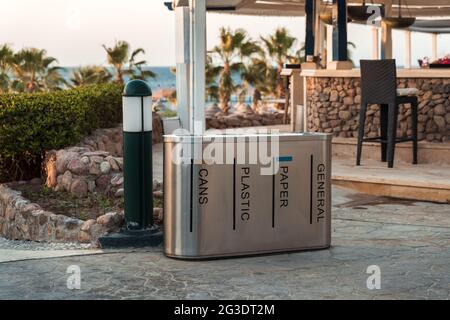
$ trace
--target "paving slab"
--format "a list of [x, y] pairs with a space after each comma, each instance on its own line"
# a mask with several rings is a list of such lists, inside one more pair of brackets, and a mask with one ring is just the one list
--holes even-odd
[[0, 237], [0, 263], [6, 262], [35, 259], [53, 258], [78, 255], [93, 254], [98, 254], [104, 252], [99, 249], [91, 248], [91, 244], [63, 243], [42, 243], [30, 241], [24, 241], [10, 240]]
[[[450, 213], [450, 205], [403, 200], [399, 201], [381, 197], [367, 196], [343, 189], [333, 187], [332, 247], [326, 250], [204, 261], [184, 261], [165, 257], [159, 248], [104, 253], [100, 254], [0, 263], [0, 299], [224, 299], [450, 299]], [[67, 268], [73, 265], [79, 266], [81, 271], [81, 290], [71, 290], [67, 288]], [[381, 271], [381, 289], [367, 289], [367, 267], [377, 265]]]

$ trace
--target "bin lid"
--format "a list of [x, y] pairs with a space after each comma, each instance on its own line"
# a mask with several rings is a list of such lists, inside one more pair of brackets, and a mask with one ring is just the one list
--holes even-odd
[[[243, 140], [250, 139], [256, 139], [265, 138], [270, 140], [272, 138], [277, 137], [280, 142], [287, 141], [315, 141], [332, 140], [332, 134], [324, 133], [305, 132], [301, 133], [289, 132], [279, 132], [273, 133], [269, 132], [265, 133], [231, 133], [223, 132], [225, 133], [215, 134], [194, 135], [186, 134], [174, 134], [164, 135], [164, 142], [209, 142], [214, 139], [224, 139], [224, 142], [234, 142], [235, 139]], [[226, 141], [228, 140], [234, 140], [232, 141]]]

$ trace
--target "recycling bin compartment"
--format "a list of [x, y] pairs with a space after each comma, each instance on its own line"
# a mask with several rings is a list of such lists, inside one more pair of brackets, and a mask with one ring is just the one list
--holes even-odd
[[[255, 135], [225, 134], [197, 136], [185, 135], [165, 135], [164, 140], [164, 251], [167, 256], [188, 259], [195, 259], [329, 248], [331, 240], [331, 135], [318, 133], [269, 133]], [[204, 157], [200, 160], [192, 160], [190, 155], [180, 162], [180, 150], [187, 151]], [[264, 154], [264, 148], [268, 151], [264, 157], [257, 155]], [[216, 161], [222, 157], [223, 161]]]

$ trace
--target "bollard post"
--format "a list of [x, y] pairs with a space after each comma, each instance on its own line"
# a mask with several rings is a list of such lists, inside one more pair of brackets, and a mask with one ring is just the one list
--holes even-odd
[[123, 94], [123, 144], [124, 184], [124, 200], [125, 228], [119, 233], [105, 235], [99, 238], [99, 242], [102, 248], [157, 246], [161, 244], [163, 239], [161, 229], [153, 223], [153, 185], [152, 162], [152, 95], [150, 87], [143, 80], [132, 80], [126, 84]]
[[153, 225], [153, 218], [152, 161], [152, 103], [151, 99], [152, 93], [150, 87], [142, 80], [132, 80], [126, 84], [123, 94], [123, 149], [124, 171], [124, 206], [126, 226], [128, 230], [140, 230], [145, 229]]

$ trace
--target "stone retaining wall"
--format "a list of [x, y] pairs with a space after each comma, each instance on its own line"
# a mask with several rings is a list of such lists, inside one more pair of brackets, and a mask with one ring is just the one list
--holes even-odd
[[[360, 91], [360, 78], [343, 78], [307, 77], [308, 111], [308, 131], [332, 133], [336, 136], [343, 137], [357, 137], [359, 119]], [[398, 78], [398, 88], [418, 88], [419, 110], [418, 137], [427, 141], [446, 142], [450, 140], [450, 79], [410, 79]], [[380, 123], [379, 107], [374, 105], [369, 107], [366, 118], [365, 131], [366, 136], [371, 137], [377, 136]], [[401, 105], [399, 111], [397, 137], [403, 137], [411, 134], [411, 122], [410, 118], [411, 110], [410, 105]]]
[[[92, 135], [85, 137], [81, 143], [76, 146], [63, 149], [58, 151], [54, 150], [47, 152], [44, 165], [46, 170], [46, 185], [51, 188], [57, 191], [61, 190], [66, 191], [78, 196], [83, 196], [90, 192], [100, 192], [106, 194], [115, 195], [119, 197], [123, 195], [123, 163], [122, 152], [123, 148], [122, 133], [122, 126], [115, 128], [99, 129], [93, 132]], [[153, 113], [153, 143], [160, 143], [163, 139], [162, 122], [160, 117], [157, 113]]]
[[106, 194], [116, 194], [119, 196], [123, 194], [123, 176], [122, 172], [123, 164], [123, 157], [113, 157], [108, 151], [92, 151], [85, 147], [72, 147], [56, 151], [51, 151], [47, 153], [45, 165], [46, 169], [46, 185], [51, 188], [57, 191], [67, 191], [80, 197], [85, 195], [89, 192], [100, 192]]
[[[216, 129], [237, 128], [244, 127], [257, 126], [276, 125], [283, 124], [283, 120], [284, 114], [275, 112], [273, 113], [255, 113], [253, 112], [237, 113], [226, 115], [220, 112], [213, 115], [206, 115], [206, 129]], [[289, 124], [289, 118], [288, 121]]]
[[[98, 239], [102, 236], [110, 233], [117, 232], [124, 226], [125, 220], [123, 211], [119, 212], [109, 212], [94, 219], [90, 219], [86, 221], [47, 211], [46, 211], [37, 204], [23, 197], [20, 192], [14, 190], [14, 187], [20, 184], [33, 183], [33, 181], [24, 181], [5, 184], [0, 184], [0, 236], [13, 240], [27, 240], [43, 242], [68, 242], [89, 243], [95, 247], [99, 246]], [[153, 183], [153, 194], [154, 198], [162, 199], [163, 195], [162, 190], [162, 183], [155, 180]], [[156, 206], [153, 210], [153, 218], [155, 223], [161, 225], [163, 218], [163, 209]]]
[[10, 184], [0, 184], [0, 236], [14, 240], [26, 240], [52, 242], [71, 242], [90, 243], [96, 246], [98, 238], [102, 235], [117, 231], [121, 228], [124, 222], [124, 217], [123, 212], [110, 212], [97, 218], [96, 220], [92, 219], [85, 221], [50, 212], [43, 210], [37, 203], [32, 203], [21, 196], [20, 192], [13, 190], [14, 183]]

